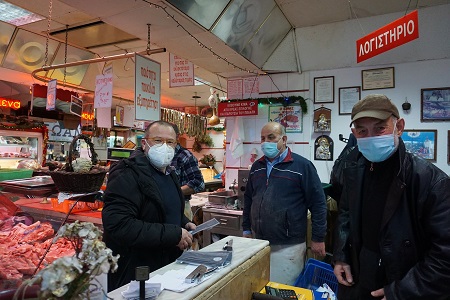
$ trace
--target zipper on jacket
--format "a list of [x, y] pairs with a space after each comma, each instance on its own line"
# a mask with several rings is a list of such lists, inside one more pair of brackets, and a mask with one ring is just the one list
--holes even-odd
[[371, 162], [370, 169], [370, 171], [373, 171], [373, 162]]
[[381, 265], [382, 259], [380, 257], [378, 265], [380, 268]]

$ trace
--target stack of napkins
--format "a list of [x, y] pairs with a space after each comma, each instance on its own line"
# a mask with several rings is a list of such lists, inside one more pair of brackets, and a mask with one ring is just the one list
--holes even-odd
[[[156, 298], [160, 293], [162, 290], [161, 283], [155, 283], [146, 281], [145, 284], [145, 299], [148, 300], [156, 299]], [[127, 289], [127, 290], [121, 292], [122, 295], [125, 299], [130, 300], [139, 300], [139, 294], [140, 282], [138, 281], [131, 281]]]
[[[209, 274], [204, 276], [198, 281], [191, 283], [186, 283], [186, 277], [197, 268], [193, 265], [187, 265], [183, 268], [178, 270], [170, 270], [163, 274], [158, 274], [145, 281], [145, 299], [148, 300], [155, 299], [159, 295], [162, 290], [168, 290], [176, 292], [182, 292], [201, 283], [202, 282], [210, 278]], [[121, 293], [123, 297], [128, 300], [139, 300], [139, 281], [131, 281], [127, 289]]]

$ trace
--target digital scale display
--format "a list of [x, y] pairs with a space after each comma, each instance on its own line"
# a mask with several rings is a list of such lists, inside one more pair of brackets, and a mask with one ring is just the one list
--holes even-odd
[[120, 148], [108, 148], [107, 154], [108, 152], [108, 157], [106, 157], [110, 160], [117, 160], [127, 158], [129, 158], [134, 149]]

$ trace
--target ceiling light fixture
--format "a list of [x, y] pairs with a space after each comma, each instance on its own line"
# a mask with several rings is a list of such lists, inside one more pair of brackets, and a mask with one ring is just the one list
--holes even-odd
[[20, 26], [24, 25], [45, 19], [44, 17], [21, 8], [5, 1], [4, 0], [0, 0], [0, 20], [5, 22], [16, 26]]

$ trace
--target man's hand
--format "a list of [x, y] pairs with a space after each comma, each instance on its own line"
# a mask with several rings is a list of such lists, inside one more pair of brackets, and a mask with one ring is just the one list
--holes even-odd
[[347, 286], [351, 286], [354, 284], [352, 275], [350, 265], [347, 264], [343, 262], [336, 262], [334, 269], [334, 274], [336, 275], [338, 282], [342, 284]]
[[193, 223], [192, 222], [188, 222], [185, 226], [185, 228], [187, 231], [191, 231], [195, 229], [196, 229], [197, 226]]
[[384, 288], [382, 288], [371, 292], [371, 295], [374, 297], [383, 297], [382, 300], [386, 300], [386, 298], [384, 294]]
[[184, 250], [190, 248], [192, 244], [192, 236], [186, 229], [182, 228], [182, 234], [181, 239], [178, 244], [177, 247], [182, 250]]
[[325, 247], [325, 243], [323, 242], [317, 242], [311, 241], [311, 249], [313, 253], [319, 256], [324, 257], [326, 254]]

